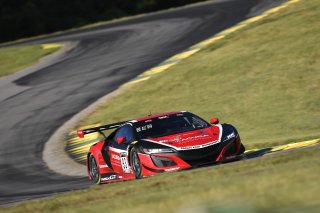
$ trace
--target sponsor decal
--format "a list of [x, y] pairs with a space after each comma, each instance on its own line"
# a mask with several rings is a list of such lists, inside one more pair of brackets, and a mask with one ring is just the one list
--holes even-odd
[[158, 142], [163, 143], [169, 143], [178, 142], [182, 139], [178, 136], [176, 138], [168, 140], [161, 140]]
[[235, 134], [234, 132], [226, 136], [224, 140], [222, 141], [224, 142], [229, 140], [237, 136]]
[[161, 140], [158, 142], [163, 143], [170, 143], [177, 142], [184, 143], [191, 140], [198, 140], [203, 138], [210, 137], [210, 136], [206, 134], [207, 135], [201, 135], [189, 137], [181, 139], [180, 136], [177, 136], [176, 138], [168, 140]]
[[100, 168], [108, 168], [108, 165], [100, 165]]
[[175, 171], [180, 169], [180, 167], [173, 167], [175, 168], [171, 168], [165, 169], [165, 171], [170, 172], [171, 171]]
[[106, 181], [113, 180], [117, 179], [117, 175], [113, 174], [111, 175], [110, 175], [106, 177], [101, 178], [101, 181]]
[[117, 155], [113, 154], [112, 153], [111, 158], [116, 160], [120, 160], [120, 157]]
[[195, 146], [181, 147], [181, 149], [198, 149], [202, 147], [199, 145], [197, 145]]
[[[179, 147], [179, 148], [172, 145], [166, 144], [166, 146], [173, 148], [175, 150], [187, 150], [198, 149], [203, 148], [214, 145], [220, 143], [220, 138], [219, 140], [213, 141], [205, 144], [193, 146]], [[157, 143], [161, 144], [160, 142], [146, 139], [145, 140], [153, 143]]]
[[235, 137], [235, 133], [234, 132], [230, 134], [227, 136], [227, 139], [231, 139], [231, 138]]
[[184, 150], [198, 149], [207, 147], [215, 144], [219, 143], [219, 141], [215, 141], [201, 145], [192, 146], [182, 147], [179, 149]]
[[146, 131], [147, 130], [152, 128], [152, 124], [149, 124], [144, 126], [138, 127], [136, 128], [136, 132]]
[[169, 118], [168, 116], [162, 116], [158, 117], [158, 119], [162, 119]]
[[182, 142], [192, 140], [196, 140], [201, 139], [207, 137], [209, 137], [209, 135], [199, 135], [197, 136], [189, 137], [181, 140]]

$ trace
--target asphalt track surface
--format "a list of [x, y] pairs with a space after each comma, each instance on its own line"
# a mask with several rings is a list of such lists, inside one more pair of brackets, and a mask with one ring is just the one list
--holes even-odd
[[[144, 16], [129, 20], [99, 26], [94, 28], [65, 33], [21, 43], [21, 45], [33, 43], [69, 42], [78, 42], [78, 45], [62, 57], [59, 62], [16, 80], [13, 87], [23, 87], [28, 88], [19, 93], [0, 101], [0, 204], [7, 204], [87, 187], [91, 185], [86, 178], [62, 176], [54, 173], [48, 169], [42, 159], [42, 151], [45, 143], [55, 130], [74, 115], [101, 97], [115, 90], [121, 85], [146, 70], [158, 64], [173, 55], [203, 40], [248, 18], [259, 14], [267, 9], [281, 4], [284, 0], [222, 0], [197, 5]], [[8, 86], [5, 91], [1, 89], [0, 94], [15, 89]]]

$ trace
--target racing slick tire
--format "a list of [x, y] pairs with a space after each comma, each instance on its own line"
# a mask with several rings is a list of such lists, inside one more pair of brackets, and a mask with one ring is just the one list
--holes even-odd
[[241, 142], [240, 150], [238, 156], [238, 160], [242, 160], [246, 159], [246, 155], [244, 154], [245, 150], [245, 148], [243, 144]]
[[130, 164], [135, 175], [137, 179], [143, 178], [142, 177], [142, 165], [141, 165], [139, 157], [136, 150], [134, 149], [136, 148], [132, 148], [130, 152]]
[[243, 154], [245, 152], [245, 148], [243, 144], [241, 142], [240, 150], [239, 154]]
[[89, 171], [90, 177], [92, 182], [96, 184], [100, 184], [101, 182], [101, 174], [100, 174], [98, 166], [96, 160], [93, 155], [90, 155], [89, 160]]

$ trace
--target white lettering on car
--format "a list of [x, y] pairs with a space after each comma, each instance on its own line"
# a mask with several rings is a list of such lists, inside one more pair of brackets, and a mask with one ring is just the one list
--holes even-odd
[[216, 144], [220, 142], [218, 141], [215, 141], [201, 145], [193, 146], [182, 147], [179, 149], [183, 150], [185, 150], [196, 149], [203, 148]]
[[116, 160], [120, 160], [120, 157], [118, 155], [112, 154], [111, 157]]
[[101, 178], [101, 182], [102, 181], [115, 180], [117, 177], [117, 175], [110, 175], [109, 177]]
[[146, 125], [139, 127], [136, 128], [136, 132], [146, 131], [147, 130], [152, 128], [152, 124], [147, 124], [149, 125]]
[[180, 167], [173, 167], [175, 168], [171, 168], [165, 169], [165, 171], [170, 172], [171, 171], [175, 171], [180, 169]]
[[162, 116], [158, 117], [158, 119], [162, 119], [169, 118], [168, 116]]
[[176, 138], [167, 140], [162, 140], [158, 141], [161, 143], [168, 142], [178, 142], [183, 143], [183, 142], [185, 143], [191, 140], [198, 140], [203, 138], [210, 137], [209, 135], [197, 135], [199, 136], [195, 136], [184, 138], [181, 139], [178, 135]]

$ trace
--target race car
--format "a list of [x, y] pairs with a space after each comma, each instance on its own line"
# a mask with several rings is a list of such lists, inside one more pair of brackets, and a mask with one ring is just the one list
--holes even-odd
[[[229, 124], [219, 124], [219, 118], [211, 118], [210, 124], [201, 118], [189, 112], [183, 111], [178, 112], [171, 112], [153, 115], [141, 118], [101, 126], [77, 131], [78, 137], [82, 138], [87, 134], [98, 132], [104, 136], [104, 140], [98, 142], [91, 146], [86, 161], [89, 179], [96, 184], [108, 183], [141, 178], [155, 175], [159, 173], [186, 169], [212, 163], [215, 163], [242, 156], [245, 150], [236, 128]], [[106, 137], [103, 132], [109, 129], [115, 129], [110, 135]]]

